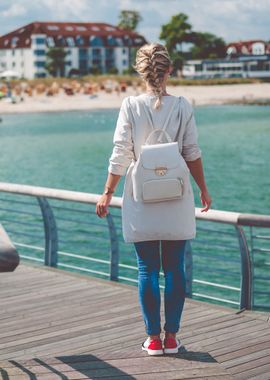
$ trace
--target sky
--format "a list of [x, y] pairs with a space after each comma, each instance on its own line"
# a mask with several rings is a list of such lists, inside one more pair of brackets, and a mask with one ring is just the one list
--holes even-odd
[[209, 32], [223, 38], [227, 43], [240, 40], [257, 39], [270, 40], [270, 25], [269, 20], [270, 0], [135, 0], [41, 0], [0, 0], [0, 36], [34, 21], [65, 21], [88, 22], [103, 22], [118, 25], [120, 10], [137, 10], [143, 18], [136, 30], [145, 37], [148, 42], [163, 42], [159, 37], [162, 25], [168, 23], [172, 16], [181, 12], [187, 15], [194, 31]]

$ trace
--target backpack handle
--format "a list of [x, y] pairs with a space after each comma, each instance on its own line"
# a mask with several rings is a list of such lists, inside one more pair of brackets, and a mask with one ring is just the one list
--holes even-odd
[[155, 129], [151, 131], [147, 138], [145, 142], [145, 145], [152, 145], [148, 143], [150, 142], [149, 141], [152, 136], [157, 132], [161, 133], [161, 135], [158, 139], [157, 141], [160, 141], [160, 137], [162, 136], [162, 132], [164, 134], [166, 138], [168, 143], [172, 142], [172, 138], [171, 137], [166, 130], [162, 128], [157, 128], [159, 129]]

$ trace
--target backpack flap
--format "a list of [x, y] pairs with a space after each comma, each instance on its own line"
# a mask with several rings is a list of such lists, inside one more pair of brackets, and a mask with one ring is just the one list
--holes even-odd
[[146, 169], [150, 169], [154, 170], [158, 167], [163, 167], [169, 169], [176, 168], [179, 164], [179, 155], [180, 157], [178, 142], [173, 142], [171, 143], [166, 143], [150, 145], [142, 145], [141, 158], [142, 162], [142, 166]]

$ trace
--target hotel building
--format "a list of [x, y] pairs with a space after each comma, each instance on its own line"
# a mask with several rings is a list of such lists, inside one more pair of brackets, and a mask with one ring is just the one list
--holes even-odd
[[252, 40], [250, 41], [244, 41], [234, 42], [227, 45], [227, 55], [225, 58], [211, 59], [190, 60], [186, 61], [183, 67], [182, 74], [184, 78], [227, 78], [231, 77], [254, 78], [270, 78], [270, 44], [260, 40]]
[[51, 22], [33, 22], [16, 30], [4, 35], [0, 37], [0, 72], [7, 70], [12, 70], [18, 72], [20, 77], [29, 79], [48, 76], [45, 66], [46, 60], [46, 53], [50, 48], [59, 47], [63, 48], [66, 52], [64, 75], [68, 76], [73, 72], [77, 72], [81, 75], [86, 75], [91, 73], [91, 68], [96, 67], [102, 73], [107, 73], [110, 69], [116, 68], [120, 74], [132, 64], [135, 56], [136, 50], [147, 42], [144, 37], [135, 32], [124, 30], [112, 25], [104, 23]]

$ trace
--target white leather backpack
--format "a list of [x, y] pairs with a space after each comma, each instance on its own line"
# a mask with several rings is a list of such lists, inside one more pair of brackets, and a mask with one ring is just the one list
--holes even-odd
[[[166, 120], [162, 128], [155, 128], [149, 111], [145, 108], [146, 113], [152, 129], [145, 142], [141, 147], [141, 152], [133, 168], [132, 175], [133, 196], [135, 201], [150, 202], [158, 202], [174, 200], [178, 199], [184, 201], [185, 197], [190, 191], [190, 172], [186, 163], [179, 150], [178, 139], [179, 132], [181, 127], [182, 117], [181, 118], [176, 136], [173, 142], [170, 136], [165, 130], [168, 124], [173, 109], [181, 99], [177, 97], [174, 102]], [[161, 140], [165, 138], [165, 143]]]

